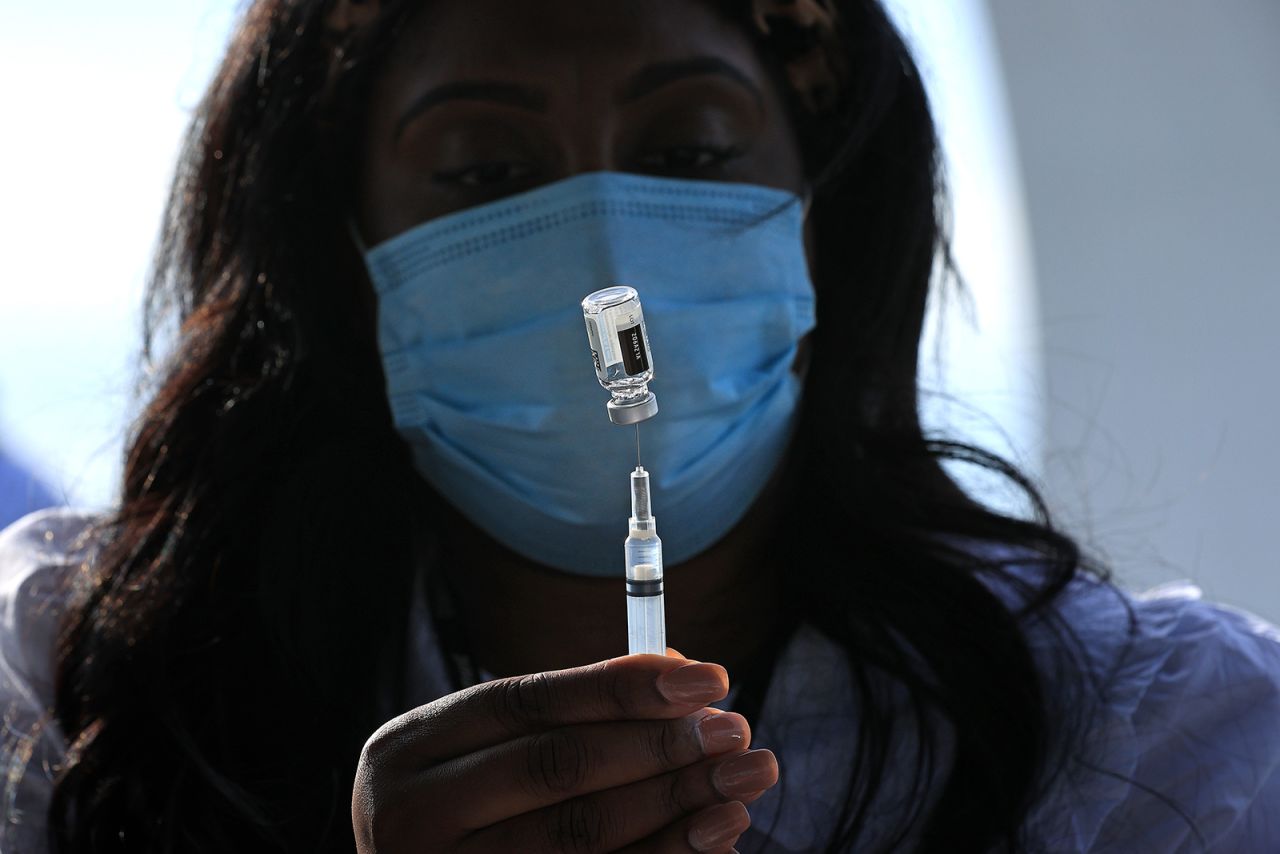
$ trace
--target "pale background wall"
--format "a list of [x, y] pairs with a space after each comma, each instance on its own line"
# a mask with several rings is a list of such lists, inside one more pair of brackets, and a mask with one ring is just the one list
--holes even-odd
[[1012, 110], [1030, 218], [1048, 393], [1045, 467], [1047, 491], [1070, 524], [1104, 551], [1121, 578], [1139, 586], [1177, 577], [1194, 578], [1209, 595], [1280, 621], [1280, 448], [1280, 197], [1280, 3], [1275, 0], [1073, 0], [1067, 3], [988, 0]]
[[98, 508], [113, 503], [139, 345], [140, 298], [182, 132], [220, 54], [236, 3], [232, 0], [142, 0], [106, 3], [95, 0], [61, 0], [55, 3], [5, 3], [0, 28], [0, 330], [0, 447], [34, 470], [60, 499], [73, 505]]

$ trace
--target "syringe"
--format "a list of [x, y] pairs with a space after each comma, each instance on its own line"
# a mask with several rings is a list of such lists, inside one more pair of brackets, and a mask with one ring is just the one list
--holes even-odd
[[661, 542], [656, 533], [656, 521], [652, 515], [648, 473], [640, 464], [639, 423], [658, 414], [657, 399], [647, 386], [654, 376], [643, 312], [637, 292], [629, 286], [614, 286], [594, 292], [582, 300], [582, 308], [598, 381], [612, 394], [607, 406], [610, 420], [619, 425], [636, 424], [637, 465], [631, 476], [631, 514], [628, 535], [624, 543], [628, 623], [629, 652], [665, 655], [666, 643]]
[[630, 654], [645, 653], [665, 655], [666, 642], [661, 541], [656, 532], [656, 519], [652, 516], [648, 472], [640, 465], [630, 474], [632, 514], [629, 520], [629, 533], [624, 545], [625, 552], [629, 650]]

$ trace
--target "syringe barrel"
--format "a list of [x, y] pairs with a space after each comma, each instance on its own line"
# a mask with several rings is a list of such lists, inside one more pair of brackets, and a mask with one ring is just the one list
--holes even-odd
[[666, 645], [665, 616], [663, 586], [661, 541], [653, 530], [656, 526], [655, 521], [641, 522], [642, 529], [638, 531], [633, 518], [631, 533], [625, 542], [629, 649], [630, 654], [645, 653], [665, 655]]

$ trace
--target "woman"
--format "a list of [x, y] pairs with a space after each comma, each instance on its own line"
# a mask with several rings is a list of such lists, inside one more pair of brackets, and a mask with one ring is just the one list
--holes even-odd
[[[1265, 625], [1181, 594], [1134, 599], [1112, 587], [1051, 524], [1030, 484], [984, 452], [922, 436], [915, 406], [915, 353], [935, 254], [946, 250], [936, 142], [922, 86], [900, 38], [874, 0], [622, 0], [604, 5], [583, 0], [259, 0], [248, 9], [192, 127], [175, 185], [149, 306], [150, 334], [171, 341], [128, 453], [122, 507], [108, 520], [47, 513], [12, 527], [0, 542], [6, 613], [4, 699], [10, 710], [8, 830], [23, 851], [51, 851], [555, 851], [1097, 851], [1266, 850], [1280, 843], [1280, 746], [1269, 728], [1279, 705], [1280, 648]], [[646, 297], [662, 412], [643, 428], [667, 553], [669, 637], [694, 658], [618, 655], [624, 620], [617, 577], [630, 433], [607, 423], [590, 376], [576, 299], [622, 280]], [[995, 468], [1026, 490], [1036, 521], [1005, 518], [974, 503], [941, 470], [946, 457]]]

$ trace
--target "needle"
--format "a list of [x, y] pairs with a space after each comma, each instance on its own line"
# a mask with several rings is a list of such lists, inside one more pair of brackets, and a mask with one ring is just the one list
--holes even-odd
[[638, 422], [636, 424], [636, 436], [637, 458], [637, 467], [640, 467], [641, 463], [640, 456], [640, 426]]

